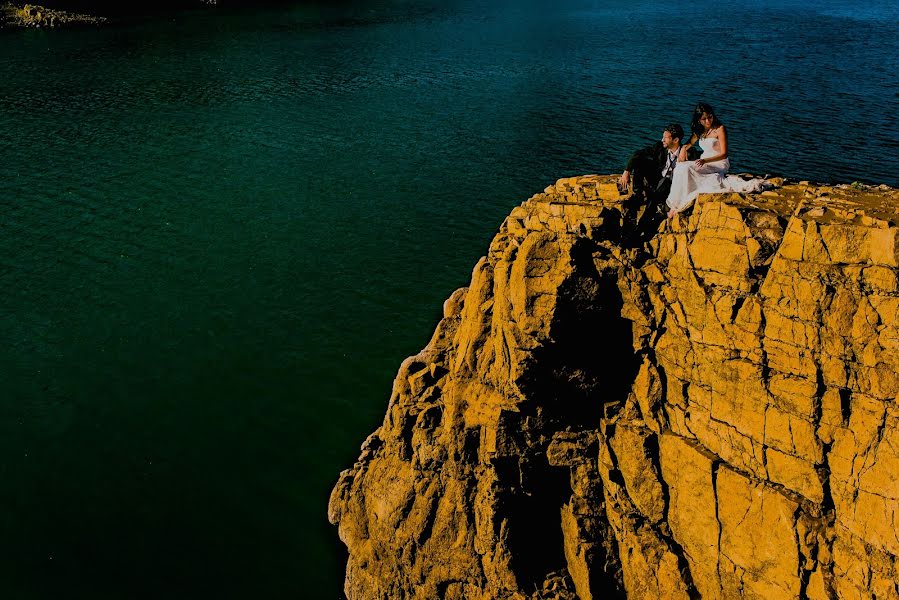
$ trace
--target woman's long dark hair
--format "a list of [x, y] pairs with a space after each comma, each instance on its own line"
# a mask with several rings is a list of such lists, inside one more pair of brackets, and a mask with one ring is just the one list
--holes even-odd
[[698, 103], [694, 109], [691, 124], [691, 130], [697, 137], [701, 137], [705, 130], [700, 121], [701, 116], [705, 113], [710, 115], [712, 118], [712, 122], [711, 129], [717, 128], [723, 124], [718, 119], [712, 106], [705, 103]]

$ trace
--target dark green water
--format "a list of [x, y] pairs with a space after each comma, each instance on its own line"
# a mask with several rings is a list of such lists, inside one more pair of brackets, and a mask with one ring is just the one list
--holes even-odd
[[620, 170], [630, 151], [653, 138], [669, 120], [687, 122], [691, 105], [702, 98], [714, 104], [731, 131], [734, 169], [820, 180], [898, 183], [899, 15], [893, 2], [826, 2], [814, 10], [799, 2], [697, 2], [688, 13], [667, 2], [372, 1], [327, 8], [300, 5], [238, 12], [199, 12], [101, 30], [1, 32], [0, 39], [0, 537], [0, 593], [7, 598], [337, 598], [343, 560], [335, 533], [325, 521], [327, 492], [382, 416], [396, 367], [427, 342], [448, 293], [467, 282], [472, 267], [510, 208], [561, 176]]

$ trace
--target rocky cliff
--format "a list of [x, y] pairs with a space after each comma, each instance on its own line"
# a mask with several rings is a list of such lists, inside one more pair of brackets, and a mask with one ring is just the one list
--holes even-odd
[[475, 268], [469, 286], [455, 292], [444, 304], [444, 315], [426, 349], [401, 364], [383, 425], [365, 441], [358, 462], [342, 474], [331, 496], [329, 516], [349, 550], [345, 590], [350, 599], [616, 598], [899, 598], [899, 246], [899, 192], [885, 187], [785, 184], [757, 195], [704, 195], [689, 216], [675, 218], [642, 248], [630, 243], [634, 207], [617, 193], [611, 177], [588, 176], [560, 181], [513, 210]]

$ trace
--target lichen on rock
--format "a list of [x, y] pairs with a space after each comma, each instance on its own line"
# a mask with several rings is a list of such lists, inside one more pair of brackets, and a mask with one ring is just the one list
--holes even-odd
[[563, 179], [511, 211], [468, 284], [451, 296], [429, 345], [399, 368], [383, 425], [366, 440], [357, 463], [341, 475], [330, 500], [329, 517], [349, 551], [345, 589], [349, 599], [378, 598], [822, 598], [899, 598], [899, 283], [896, 239], [899, 193], [887, 187], [825, 186], [777, 181], [775, 189], [756, 194], [701, 195], [691, 214], [668, 221], [646, 245], [635, 244], [631, 224], [639, 207], [618, 193], [610, 175]]

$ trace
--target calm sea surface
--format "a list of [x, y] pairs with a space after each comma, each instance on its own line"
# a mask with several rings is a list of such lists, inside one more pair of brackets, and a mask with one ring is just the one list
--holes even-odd
[[243, 12], [206, 11], [97, 30], [0, 32], [0, 579], [3, 598], [338, 598], [343, 560], [335, 533], [325, 520], [327, 495], [340, 470], [351, 465], [363, 438], [380, 423], [398, 363], [427, 343], [447, 295], [467, 282], [473, 266], [509, 209], [561, 176], [619, 171], [632, 150], [655, 139], [668, 121], [687, 123], [695, 101], [710, 101], [730, 128], [733, 170], [825, 181], [899, 184], [899, 13], [895, 1], [835, 2], [725, 0], [692, 2], [594, 1], [374, 0], [329, 7], [292, 6]]

